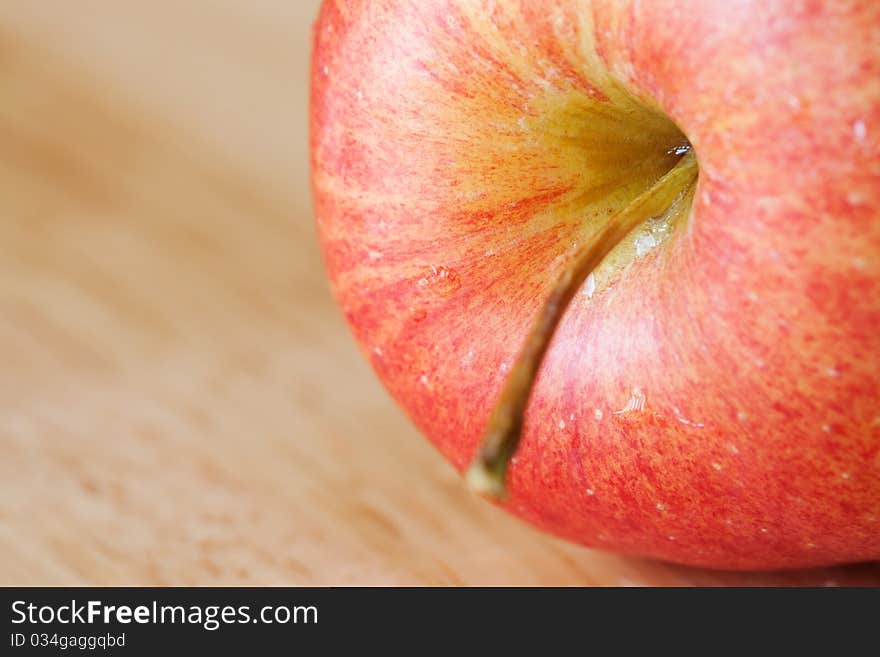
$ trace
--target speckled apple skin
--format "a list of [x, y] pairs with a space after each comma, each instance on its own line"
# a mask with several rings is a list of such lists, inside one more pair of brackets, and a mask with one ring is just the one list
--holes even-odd
[[[315, 209], [326, 266], [336, 297], [359, 344], [388, 390], [421, 430], [459, 470], [467, 465], [530, 323], [579, 233], [570, 208], [578, 183], [534, 130], [517, 129], [542, 97], [561, 92], [603, 97], [590, 76], [597, 63], [639, 97], [663, 110], [684, 131], [696, 150], [701, 170], [691, 218], [675, 237], [635, 261], [595, 294], [577, 296], [557, 332], [533, 392], [519, 452], [510, 470], [508, 510], [543, 529], [583, 544], [696, 565], [736, 569], [770, 569], [880, 559], [880, 3], [764, 0], [684, 2], [586, 1], [342, 0], [324, 4], [314, 29], [311, 105], [311, 151]], [[568, 203], [565, 221], [553, 222], [553, 209]]]

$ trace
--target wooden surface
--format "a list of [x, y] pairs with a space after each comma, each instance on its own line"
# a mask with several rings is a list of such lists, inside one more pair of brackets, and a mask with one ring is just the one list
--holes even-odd
[[795, 573], [735, 574], [685, 569], [578, 548], [539, 534], [466, 493], [455, 474], [396, 410], [356, 351], [326, 288], [310, 212], [306, 147], [308, 33], [316, 3], [299, 0], [149, 2], [5, 0], [0, 7], [0, 375], [0, 584], [666, 584], [880, 584], [880, 564]]

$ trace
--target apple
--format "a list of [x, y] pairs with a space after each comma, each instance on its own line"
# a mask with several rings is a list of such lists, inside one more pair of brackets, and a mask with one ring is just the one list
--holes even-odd
[[586, 545], [683, 563], [729, 569], [775, 569], [880, 559], [880, 4], [873, 2], [558, 0], [342, 0], [324, 3], [314, 29], [310, 118], [312, 184], [320, 240], [332, 289], [362, 350], [389, 391], [420, 429], [476, 488], [539, 528]]

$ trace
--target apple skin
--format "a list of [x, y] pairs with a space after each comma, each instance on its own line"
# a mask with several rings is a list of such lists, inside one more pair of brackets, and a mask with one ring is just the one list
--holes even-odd
[[586, 545], [696, 565], [729, 569], [776, 569], [880, 559], [880, 4], [870, 1], [846, 3], [705, 0], [697, 3], [665, 1], [353, 1], [325, 2], [314, 29], [310, 130], [314, 201], [324, 258], [334, 293], [365, 355], [396, 401], [457, 469], [467, 468], [511, 363], [579, 231], [576, 221], [548, 222], [547, 217], [574, 189], [569, 169], [555, 163], [568, 155], [533, 129], [515, 129], [544, 99], [561, 92], [602, 97], [585, 71], [591, 56], [634, 95], [672, 118], [694, 147], [701, 167], [691, 215], [681, 234], [633, 261], [592, 297], [578, 295], [559, 327], [532, 392], [520, 448], [510, 470], [507, 509], [542, 529]]

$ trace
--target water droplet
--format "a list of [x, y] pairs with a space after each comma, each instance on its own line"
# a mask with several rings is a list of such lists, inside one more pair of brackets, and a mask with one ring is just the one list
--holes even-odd
[[683, 424], [688, 426], [692, 426], [696, 428], [703, 428], [705, 425], [702, 423], [693, 421], [686, 418], [682, 416], [680, 410], [676, 407], [672, 407], [678, 421]]
[[636, 237], [635, 244], [636, 252], [639, 257], [650, 251], [656, 246], [657, 242], [653, 234], [649, 232], [642, 232]]
[[589, 496], [593, 496], [595, 493], [594, 489], [592, 488], [587, 488], [586, 490], [586, 494]]
[[644, 410], [646, 401], [646, 397], [638, 388], [634, 388], [631, 394], [631, 396], [627, 403], [622, 409], [612, 412], [616, 415], [621, 415], [633, 411], [638, 411], [640, 412]]
[[595, 408], [594, 412], [594, 416], [597, 421], [601, 421], [602, 420], [604, 415], [603, 411], [599, 408]]
[[417, 283], [420, 287], [428, 287], [433, 292], [445, 297], [449, 296], [456, 292], [461, 286], [461, 281], [460, 276], [456, 270], [443, 266], [434, 266], [433, 265], [425, 268], [421, 273], [421, 277]]
[[588, 298], [592, 298], [595, 292], [596, 286], [594, 273], [590, 273], [587, 277], [583, 287], [583, 294]]
[[558, 423], [558, 425], [559, 429], [564, 430], [566, 426], [565, 420], [564, 419], [560, 419]]
[[853, 124], [853, 135], [857, 141], [862, 142], [866, 139], [867, 133], [867, 128], [865, 122], [862, 120], [856, 120]]
[[856, 206], [861, 205], [864, 199], [862, 195], [858, 192], [851, 191], [847, 195], [847, 202], [851, 205]]

